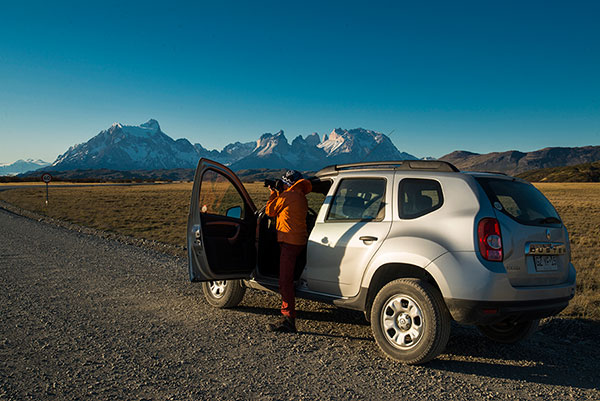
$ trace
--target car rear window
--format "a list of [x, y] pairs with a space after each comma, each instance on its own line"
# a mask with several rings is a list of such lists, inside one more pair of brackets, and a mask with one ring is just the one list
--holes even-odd
[[498, 210], [509, 216], [521, 224], [532, 225], [551, 225], [561, 224], [560, 217], [548, 199], [537, 189], [531, 184], [520, 181], [505, 179], [478, 177], [476, 179], [483, 188], [494, 207]]
[[427, 179], [414, 179], [408, 178], [401, 180], [399, 187], [399, 216], [403, 219], [412, 219], [423, 216], [440, 208], [443, 203], [443, 196], [441, 187], [438, 181]]

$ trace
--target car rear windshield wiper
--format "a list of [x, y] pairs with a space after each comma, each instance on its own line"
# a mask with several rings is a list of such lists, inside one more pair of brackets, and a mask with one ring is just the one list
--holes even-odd
[[562, 223], [562, 221], [556, 217], [552, 216], [548, 216], [550, 217], [541, 218], [537, 220], [536, 219], [536, 223], [541, 224], [558, 224]]

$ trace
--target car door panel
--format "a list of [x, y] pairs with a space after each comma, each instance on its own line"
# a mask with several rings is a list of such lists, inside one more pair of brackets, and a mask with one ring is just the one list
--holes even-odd
[[334, 296], [351, 297], [358, 293], [365, 268], [388, 234], [391, 225], [392, 207], [391, 203], [392, 191], [387, 189], [394, 176], [380, 177], [376, 180], [362, 177], [347, 177], [348, 182], [353, 184], [344, 186], [344, 179], [337, 183], [328, 195], [322, 208], [308, 242], [307, 263], [302, 277], [310, 291], [328, 294]]
[[[241, 182], [233, 172], [219, 163], [206, 159], [201, 159], [196, 172], [192, 192], [187, 234], [189, 274], [192, 281], [200, 281], [247, 278], [256, 266], [256, 254], [255, 241], [256, 231], [255, 206]], [[235, 210], [236, 218], [228, 215], [230, 210]]]

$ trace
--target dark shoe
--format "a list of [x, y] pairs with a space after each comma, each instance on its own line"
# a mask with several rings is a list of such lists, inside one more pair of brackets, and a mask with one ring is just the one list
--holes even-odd
[[293, 318], [283, 316], [277, 323], [273, 323], [267, 324], [267, 329], [270, 331], [275, 332], [294, 333], [298, 333], [295, 324], [295, 319]]

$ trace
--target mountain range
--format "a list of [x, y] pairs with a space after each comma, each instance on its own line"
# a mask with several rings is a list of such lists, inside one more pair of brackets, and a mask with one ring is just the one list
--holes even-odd
[[381, 133], [360, 128], [350, 130], [336, 129], [322, 139], [316, 132], [305, 137], [297, 136], [290, 145], [282, 130], [275, 134], [265, 133], [256, 141], [243, 143], [237, 142], [227, 145], [220, 151], [207, 149], [198, 143], [193, 145], [186, 139], [174, 140], [162, 131], [157, 121], [153, 119], [138, 126], [123, 125], [116, 123], [84, 143], [70, 147], [65, 153], [59, 156], [47, 170], [58, 171], [99, 169], [122, 170], [146, 170], [188, 168], [194, 168], [201, 157], [209, 158], [228, 165], [234, 170], [264, 168], [274, 169], [287, 168], [302, 170], [316, 170], [328, 165], [355, 161], [382, 160], [417, 159], [414, 155], [399, 151], [387, 136]]
[[526, 171], [545, 168], [576, 165], [585, 163], [589, 163], [600, 160], [600, 146], [587, 146], [585, 147], [550, 147], [530, 152], [509, 151], [503, 152], [494, 152], [486, 154], [481, 154], [464, 151], [455, 151], [440, 158], [453, 164], [461, 170], [480, 171], [492, 171], [505, 173], [511, 175], [515, 175]]
[[36, 170], [50, 165], [51, 164], [42, 160], [27, 159], [25, 160], [21, 159], [12, 163], [8, 163], [0, 164], [0, 176], [5, 176], [14, 175], [33, 170]]
[[[10, 165], [0, 165], [0, 175], [8, 175], [42, 168], [48, 171], [86, 171], [77, 175], [92, 176], [101, 170], [111, 176], [120, 171], [136, 172], [141, 176], [149, 176], [142, 171], [155, 171], [168, 176], [186, 176], [190, 173], [182, 170], [194, 169], [201, 157], [209, 158], [230, 166], [234, 171], [264, 169], [270, 170], [291, 168], [303, 171], [314, 171], [328, 165], [363, 161], [408, 160], [418, 159], [414, 156], [399, 150], [386, 135], [370, 130], [359, 128], [349, 130], [337, 128], [322, 137], [316, 133], [305, 136], [296, 136], [290, 144], [283, 131], [262, 134], [256, 141], [230, 143], [221, 150], [208, 150], [199, 143], [193, 144], [186, 139], [173, 139], [162, 131], [158, 122], [152, 119], [138, 126], [115, 123], [86, 142], [71, 147], [51, 165], [39, 160], [20, 160]], [[600, 160], [600, 146], [572, 147], [552, 147], [529, 152], [511, 151], [482, 154], [461, 150], [444, 155], [439, 159], [450, 162], [462, 170], [503, 172], [512, 175], [536, 169], [576, 165]], [[181, 170], [169, 175], [168, 170]]]

